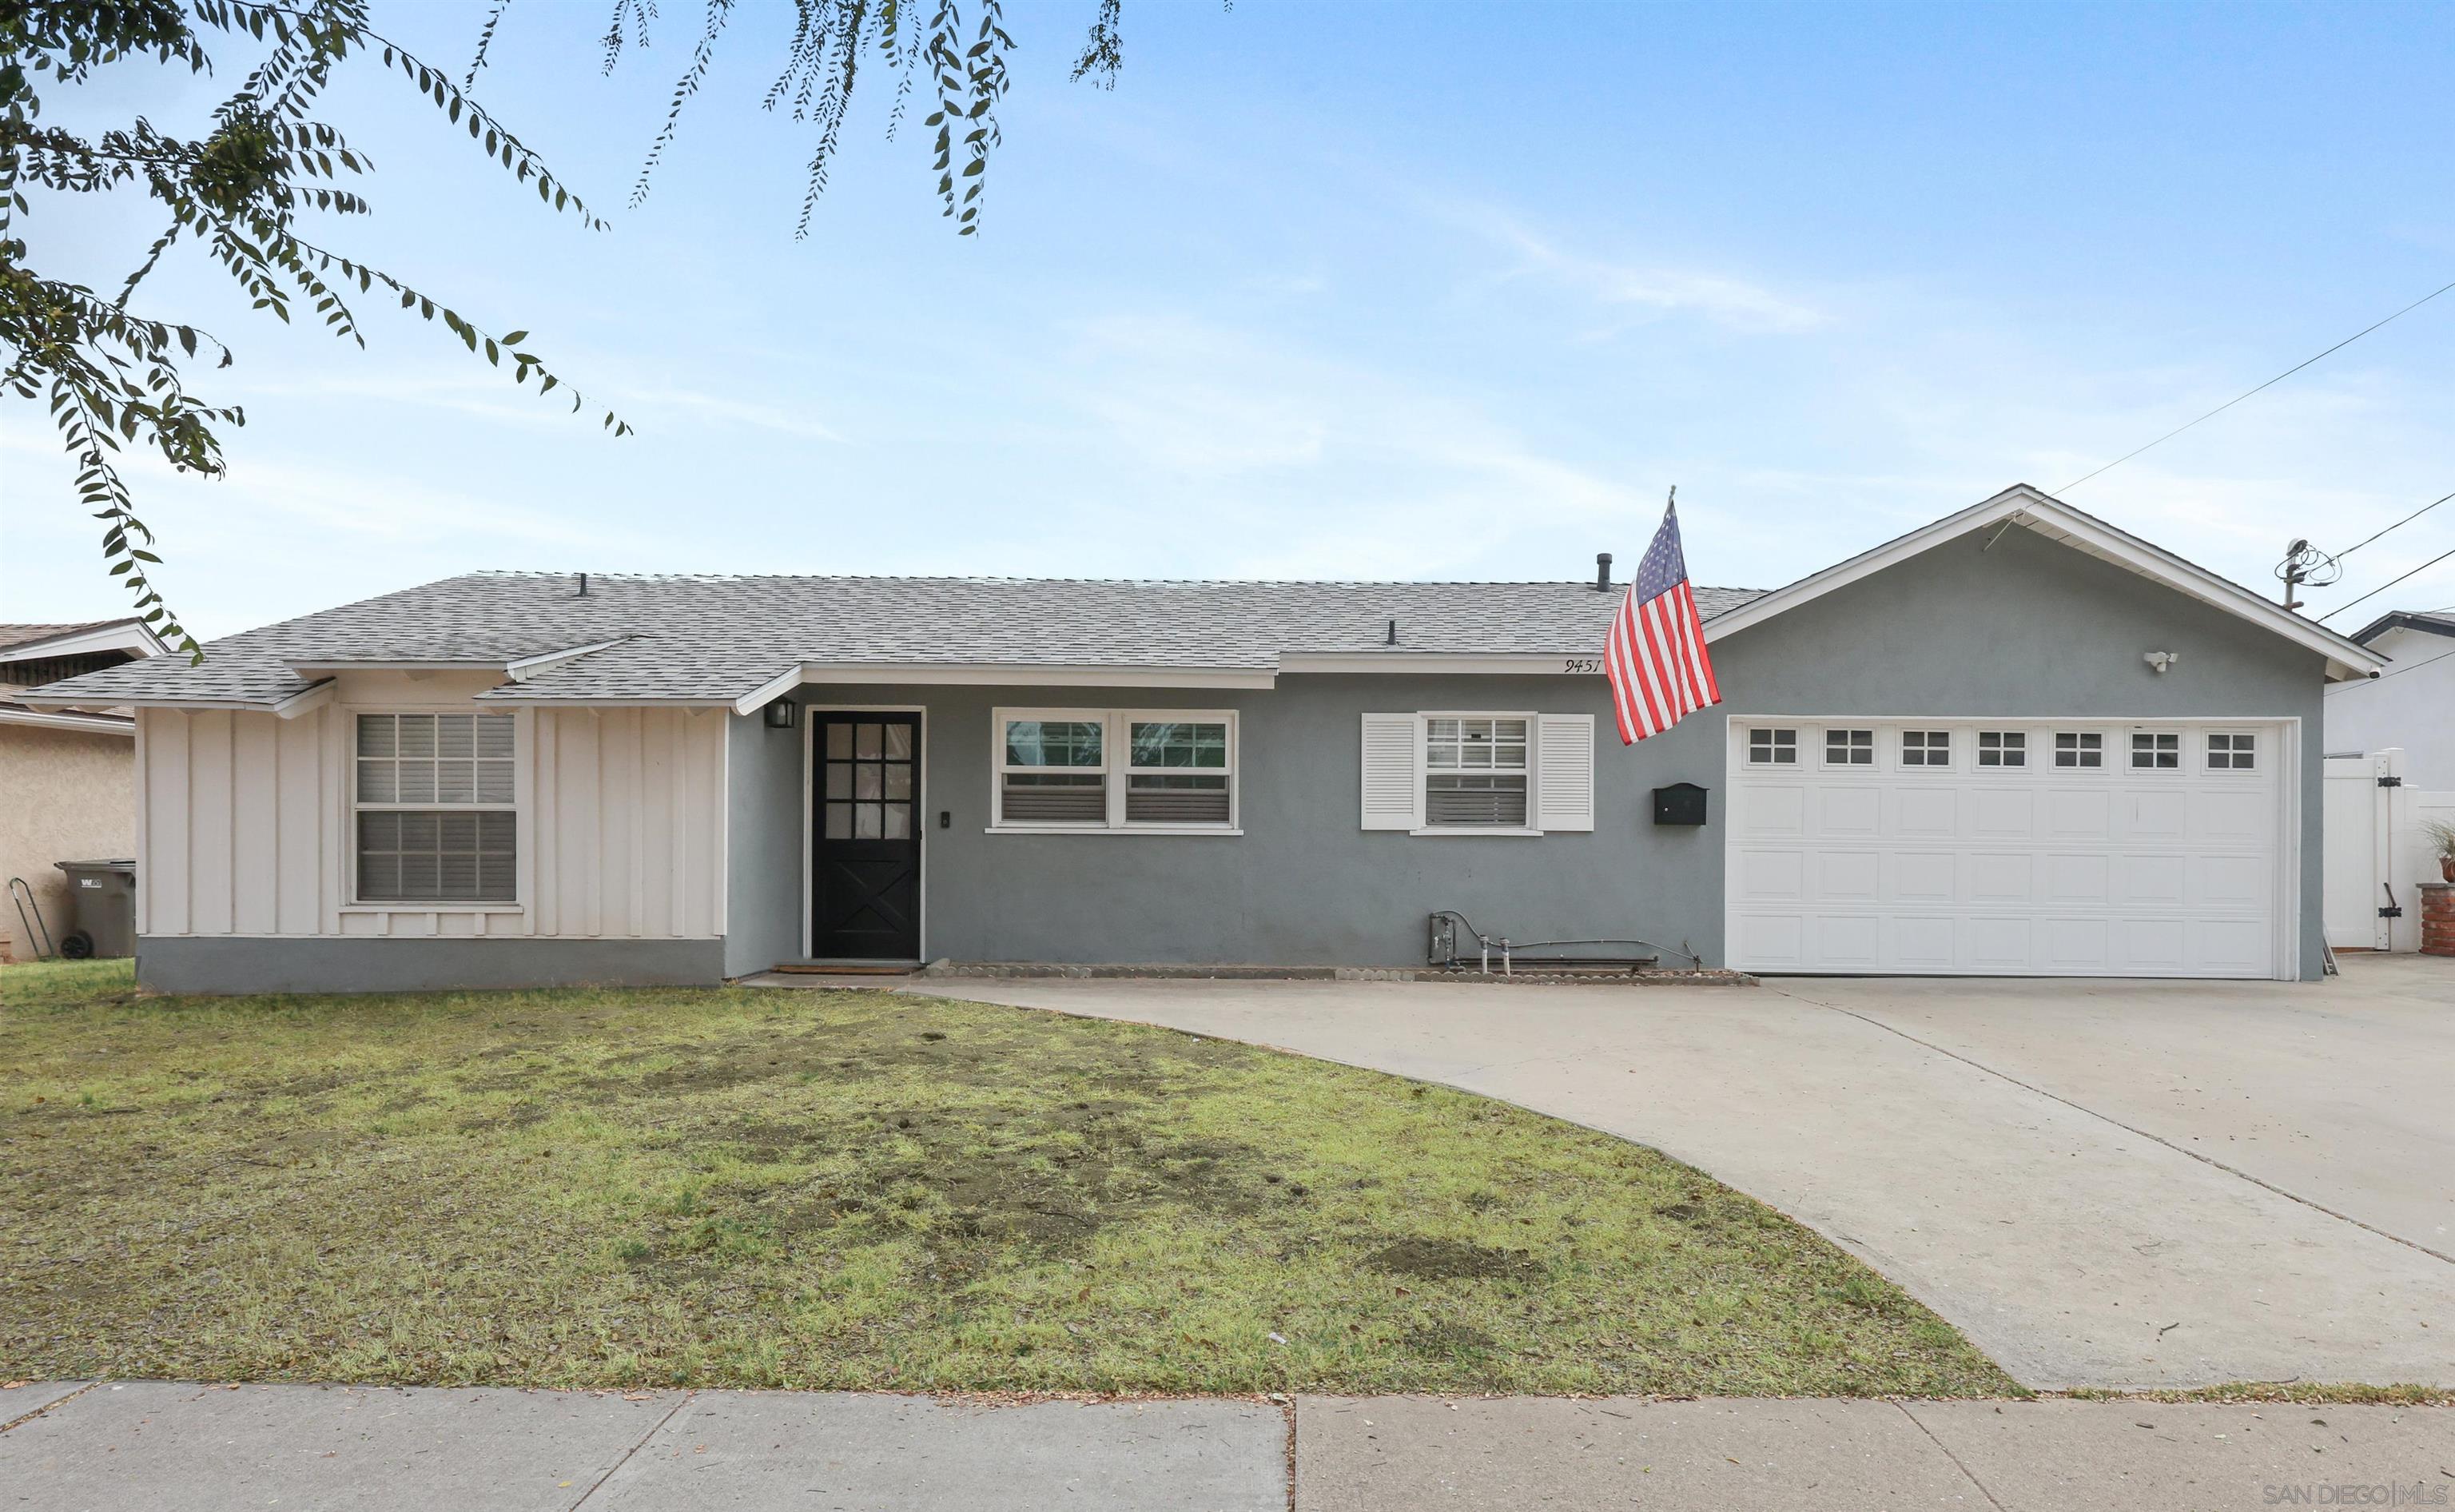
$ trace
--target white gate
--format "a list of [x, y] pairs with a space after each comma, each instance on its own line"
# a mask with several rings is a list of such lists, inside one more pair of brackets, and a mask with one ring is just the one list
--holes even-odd
[[2323, 921], [2327, 942], [2335, 948], [2413, 951], [2419, 948], [2418, 883], [2440, 879], [2436, 852], [2425, 842], [2420, 826], [2428, 819], [2455, 821], [2455, 793], [2418, 793], [2404, 784], [2404, 752], [2398, 747], [2380, 751], [2325, 757], [2323, 789], [2324, 859]]
[[2392, 945], [2389, 894], [2393, 878], [2390, 864], [2393, 850], [2392, 796], [2397, 788], [2382, 784], [2400, 777], [2401, 750], [2355, 755], [2329, 755], [2324, 758], [2323, 803], [2323, 924], [2326, 942], [2335, 949], [2388, 950]]

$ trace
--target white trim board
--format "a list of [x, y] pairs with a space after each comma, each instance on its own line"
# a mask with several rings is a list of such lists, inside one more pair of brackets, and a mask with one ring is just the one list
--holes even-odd
[[169, 649], [140, 618], [112, 621], [66, 632], [45, 638], [0, 647], [0, 660], [10, 661], [42, 659], [113, 650], [134, 651], [141, 656], [162, 655]]
[[132, 716], [81, 713], [68, 710], [49, 712], [27, 709], [0, 709], [0, 724], [27, 727], [120, 736], [134, 738], [135, 725]]
[[1950, 540], [1998, 522], [2021, 525], [2046, 537], [2120, 566], [2153, 581], [2275, 633], [2326, 657], [2328, 680], [2342, 681], [2379, 675], [2386, 661], [2352, 639], [2302, 617], [2170, 553], [2022, 484], [1704, 621], [1705, 638], [1711, 643], [1874, 575]]

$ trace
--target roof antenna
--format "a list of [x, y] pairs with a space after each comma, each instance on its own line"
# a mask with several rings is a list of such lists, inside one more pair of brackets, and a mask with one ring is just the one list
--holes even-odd
[[588, 597], [588, 574], [584, 572], [578, 575], [578, 596]]

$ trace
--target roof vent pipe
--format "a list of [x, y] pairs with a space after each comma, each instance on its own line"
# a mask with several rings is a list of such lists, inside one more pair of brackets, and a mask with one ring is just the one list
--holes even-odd
[[1398, 644], [1398, 638], [1397, 620], [1393, 617], [1388, 621], [1385, 644], [1394, 646]]
[[588, 596], [588, 575], [584, 572], [578, 575], [578, 596]]
[[1611, 569], [1613, 561], [1612, 553], [1597, 553], [1595, 559], [1596, 565], [1595, 588], [1597, 592], [1608, 593], [1611, 587]]

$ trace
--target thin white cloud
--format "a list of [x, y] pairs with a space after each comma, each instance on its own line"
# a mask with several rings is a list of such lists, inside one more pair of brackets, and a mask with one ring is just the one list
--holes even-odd
[[1486, 242], [1512, 255], [1514, 261], [1496, 276], [1504, 280], [1540, 279], [1581, 294], [1601, 307], [1656, 316], [1691, 314], [1734, 330], [1768, 333], [1799, 333], [1828, 326], [1831, 316], [1818, 308], [1735, 274], [1606, 258], [1572, 250], [1502, 209], [1483, 204], [1453, 203], [1433, 208], [1433, 217], [1466, 229]]

